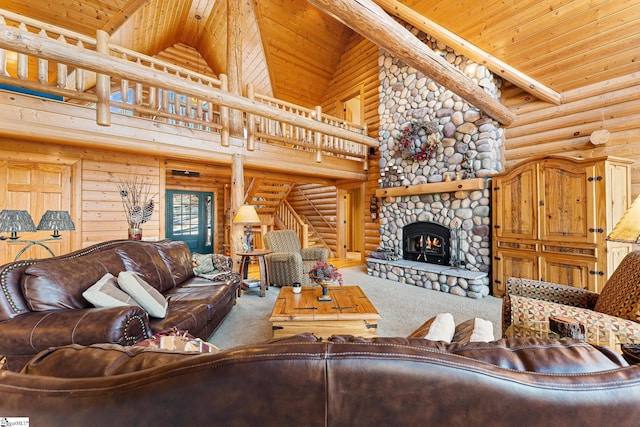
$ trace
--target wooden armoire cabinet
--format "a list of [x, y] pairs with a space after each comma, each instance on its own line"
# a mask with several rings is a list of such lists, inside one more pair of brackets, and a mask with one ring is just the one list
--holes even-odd
[[596, 292], [600, 291], [608, 278], [622, 259], [631, 249], [631, 244], [607, 242], [606, 237], [630, 205], [630, 166], [633, 161], [610, 157], [581, 159], [559, 156], [546, 156], [534, 158], [518, 164], [493, 178], [492, 192], [493, 250], [492, 278], [494, 296], [501, 296], [505, 293], [506, 278], [513, 277], [536, 279], [583, 288]]

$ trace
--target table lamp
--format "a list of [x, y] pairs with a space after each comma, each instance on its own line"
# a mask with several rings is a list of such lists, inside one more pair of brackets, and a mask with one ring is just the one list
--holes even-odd
[[242, 224], [246, 225], [245, 234], [245, 241], [243, 244], [243, 248], [245, 252], [253, 251], [253, 242], [252, 225], [261, 223], [260, 219], [256, 211], [254, 206], [250, 205], [242, 205], [238, 210], [233, 220], [233, 224]]
[[59, 230], [75, 230], [75, 226], [68, 212], [66, 211], [52, 210], [48, 210], [42, 217], [37, 227], [37, 230], [53, 230], [52, 238], [60, 238]]
[[607, 237], [607, 240], [611, 241], [627, 243], [640, 244], [640, 197], [639, 195], [623, 215]]
[[[25, 210], [11, 210], [5, 209], [0, 212], [0, 232], [6, 232], [11, 233], [8, 239], [13, 240], [18, 240], [17, 232], [36, 232], [36, 227], [30, 214]], [[4, 240], [8, 238], [2, 235], [1, 239]]]

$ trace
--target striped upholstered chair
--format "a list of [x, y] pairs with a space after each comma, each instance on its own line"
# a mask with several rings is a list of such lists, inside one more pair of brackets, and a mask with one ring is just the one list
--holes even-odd
[[301, 248], [300, 242], [296, 232], [289, 230], [278, 230], [265, 233], [264, 238], [264, 247], [274, 252], [270, 254], [266, 255], [267, 266], [270, 285], [281, 286], [290, 285], [295, 282], [299, 282], [304, 285], [310, 285], [311, 281], [308, 275], [309, 270], [320, 260], [327, 260], [328, 256], [327, 249], [319, 247]]
[[640, 343], [640, 252], [631, 252], [623, 260], [611, 276], [599, 294], [582, 289], [542, 281], [508, 277], [502, 308], [503, 320], [503, 335], [507, 336], [507, 329], [512, 325], [519, 325], [548, 322], [549, 316], [564, 316], [576, 319], [586, 327], [586, 341], [612, 344]]

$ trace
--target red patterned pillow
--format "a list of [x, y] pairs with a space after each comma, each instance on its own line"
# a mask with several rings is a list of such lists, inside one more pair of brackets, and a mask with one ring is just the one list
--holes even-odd
[[630, 252], [623, 260], [606, 283], [594, 307], [594, 311], [621, 318], [633, 321], [640, 322], [640, 252]]

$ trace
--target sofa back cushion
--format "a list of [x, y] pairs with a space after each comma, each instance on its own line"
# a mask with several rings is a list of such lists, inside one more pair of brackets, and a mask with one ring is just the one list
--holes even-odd
[[42, 311], [56, 309], [69, 309], [88, 308], [93, 306], [81, 294], [108, 273], [117, 274], [125, 268], [119, 256], [113, 251], [100, 251], [77, 257], [40, 262], [27, 268], [23, 277], [22, 286], [24, 296], [32, 311]]
[[171, 274], [163, 259], [158, 252], [157, 243], [149, 242], [132, 242], [119, 246], [115, 251], [121, 258], [126, 270], [135, 272], [143, 278], [148, 284], [162, 292], [175, 287], [175, 283]]
[[155, 244], [159, 254], [167, 267], [172, 277], [175, 286], [178, 286], [186, 280], [194, 276], [192, 264], [192, 254], [186, 242], [182, 241], [177, 241], [165, 240]]

